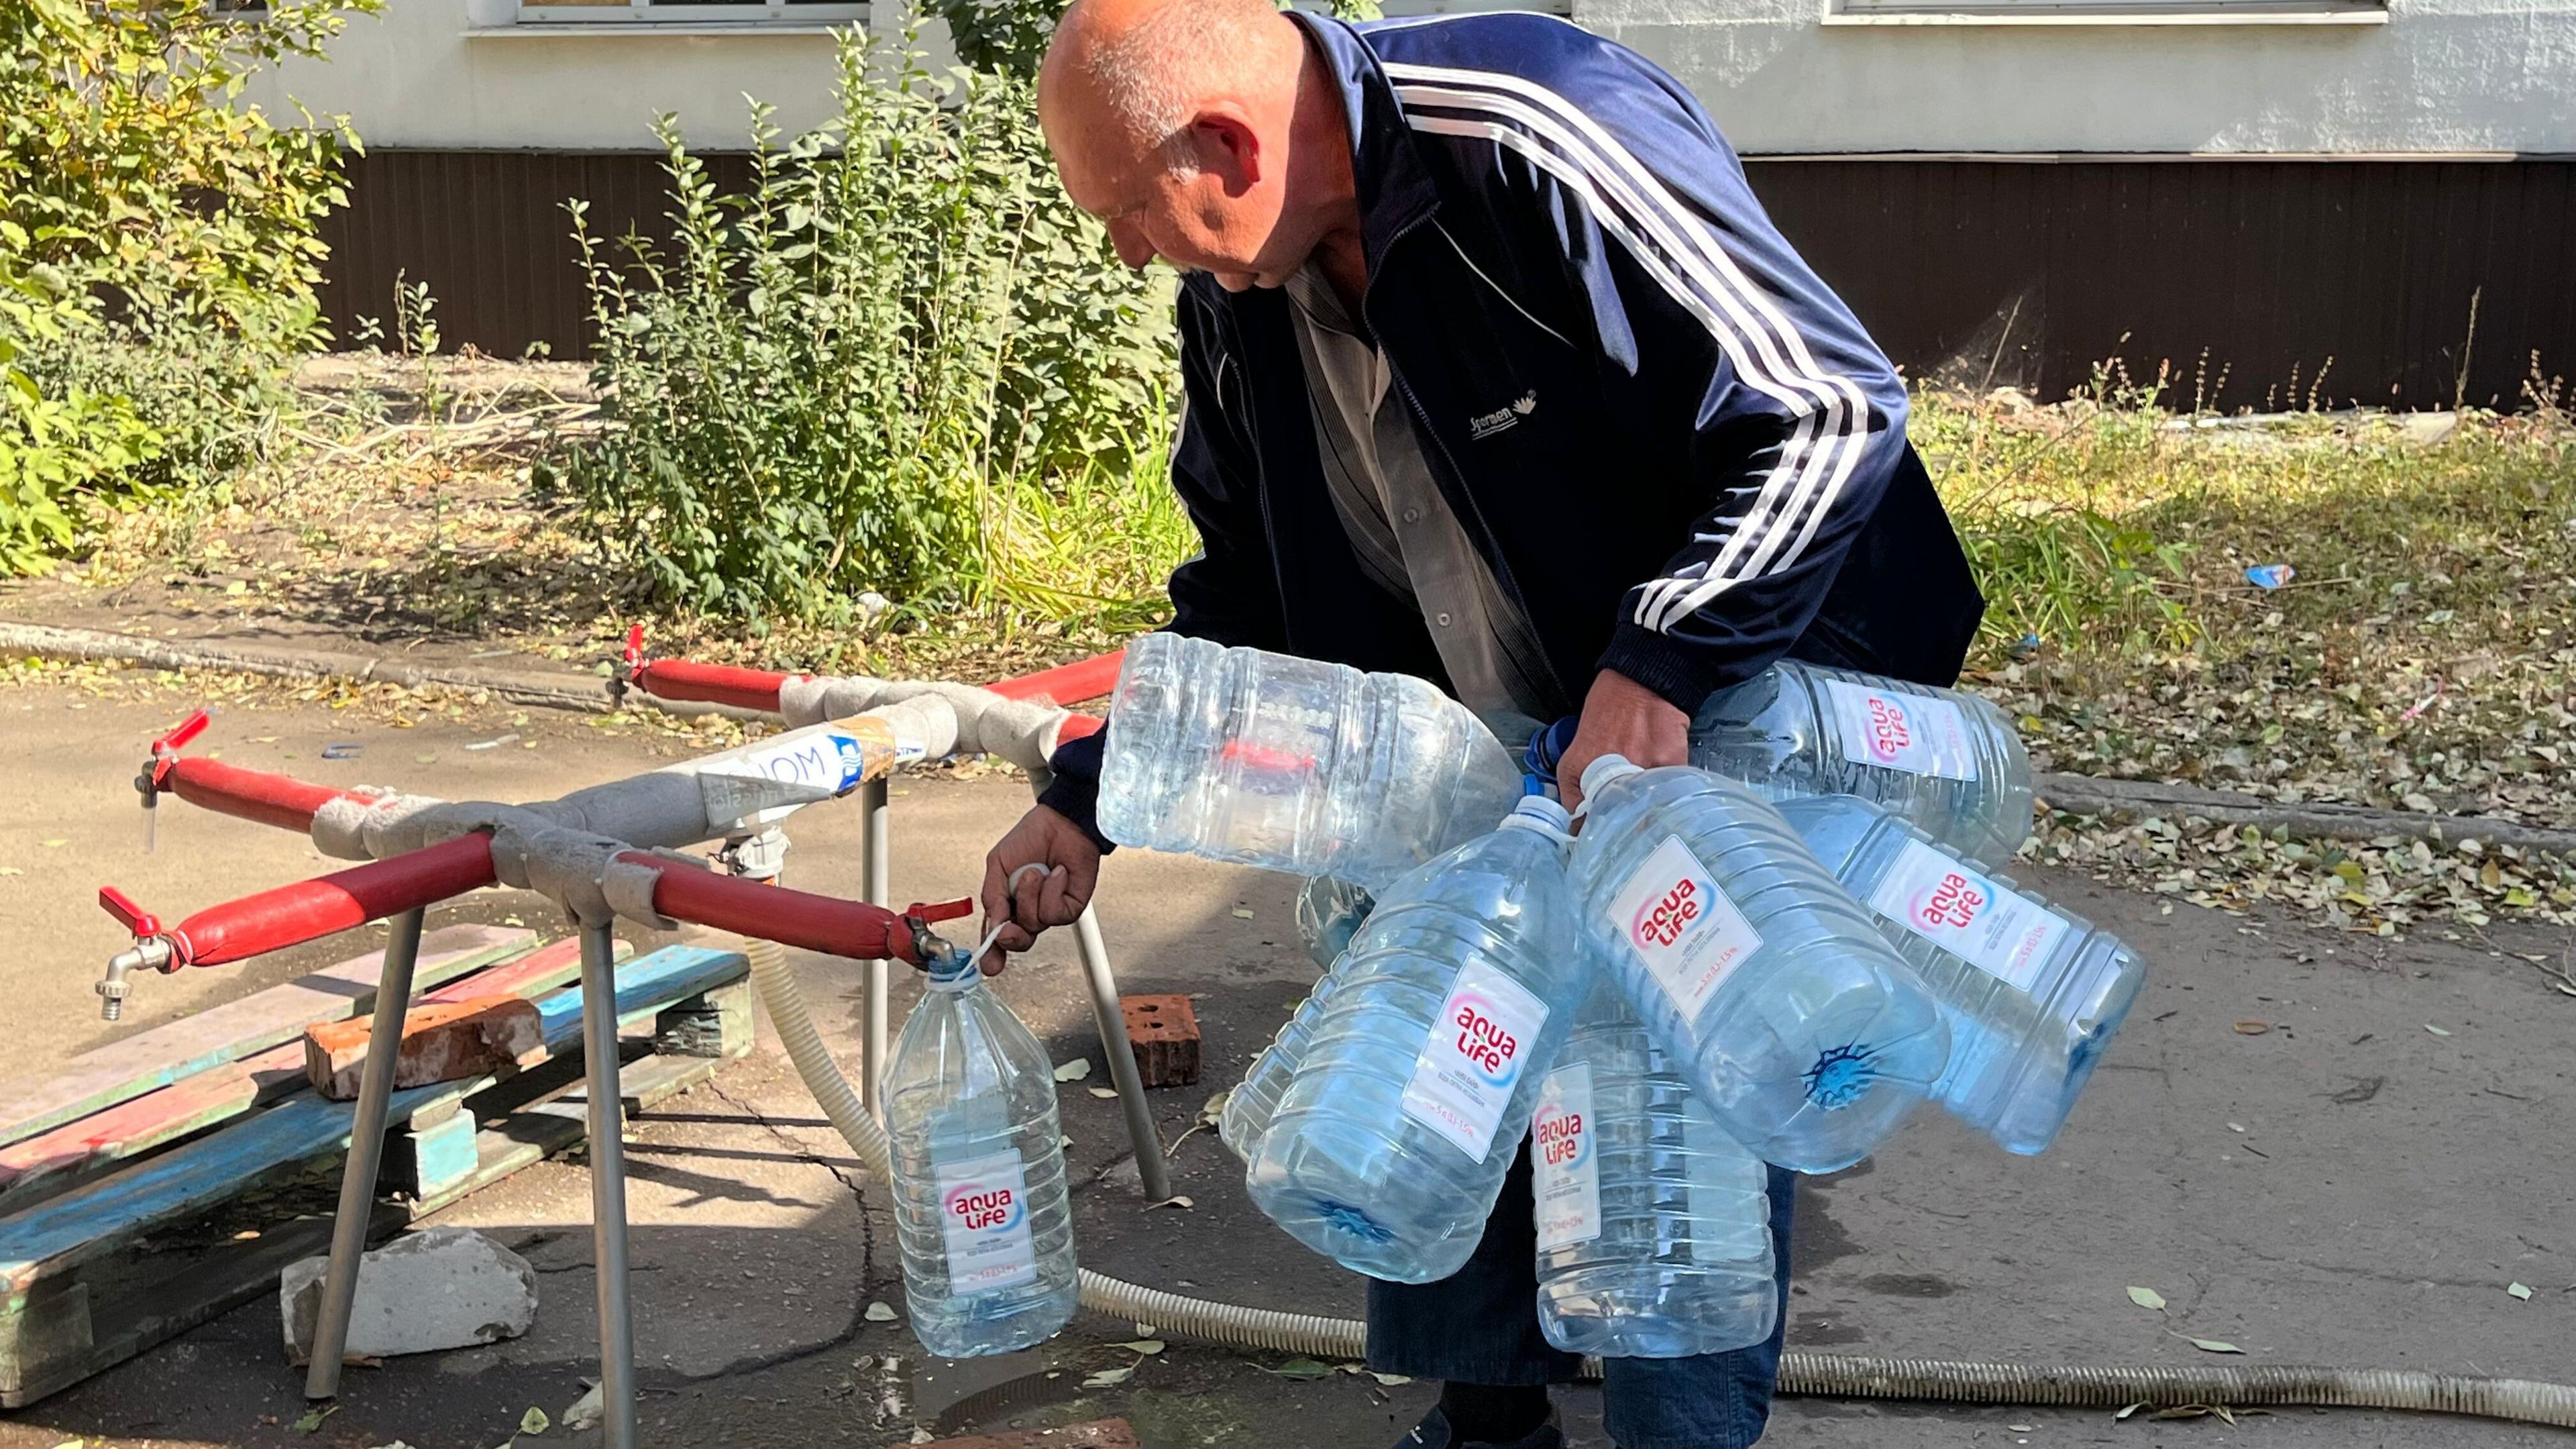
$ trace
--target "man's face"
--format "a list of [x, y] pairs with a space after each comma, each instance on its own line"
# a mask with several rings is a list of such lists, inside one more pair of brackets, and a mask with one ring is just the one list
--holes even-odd
[[1182, 271], [1205, 271], [1230, 291], [1281, 284], [1301, 266], [1312, 243], [1301, 246], [1280, 234], [1284, 197], [1277, 166], [1278, 148], [1264, 148], [1251, 125], [1228, 116], [1196, 122], [1185, 136], [1200, 156], [1197, 170], [1177, 173], [1153, 147], [1140, 148], [1120, 127], [1101, 123], [1053, 125], [1049, 134], [1062, 179], [1075, 204], [1103, 220], [1124, 263], [1139, 270], [1157, 256]]

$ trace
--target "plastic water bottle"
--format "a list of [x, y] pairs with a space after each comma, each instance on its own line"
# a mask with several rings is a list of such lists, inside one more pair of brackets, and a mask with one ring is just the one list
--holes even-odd
[[1902, 813], [1932, 837], [1975, 859], [2010, 860], [2031, 832], [2033, 793], [2028, 757], [2010, 722], [1988, 702], [1969, 694], [1784, 659], [1747, 682], [1711, 696], [1692, 723], [1690, 763], [1746, 783], [1770, 800], [1843, 793], [1871, 799]]
[[1099, 798], [1098, 823], [1112, 841], [1312, 875], [1330, 875], [1375, 891], [1419, 864], [1494, 828], [1521, 794], [1520, 777], [1504, 747], [1473, 713], [1425, 681], [1156, 632], [1129, 645], [1113, 702]]
[[1535, 1107], [1537, 1091], [1595, 971], [1577, 935], [1565, 872], [1565, 811], [1535, 796], [1522, 802], [1501, 827], [1398, 880], [1353, 940], [1295, 1075], [1251, 1163], [1246, 1184], [1255, 1203], [1288, 1234], [1356, 1271], [1391, 1281], [1426, 1282], [1454, 1274], [1473, 1252]]
[[1765, 1160], [1805, 1172], [1827, 1172], [1856, 1163], [1928, 1093], [1946, 1065], [1949, 1038], [1936, 1005], [1876, 927], [1773, 808], [1739, 783], [1687, 766], [1644, 771], [1611, 754], [1589, 765], [1581, 782], [1589, 816], [1570, 871], [1584, 920], [1633, 1009], [1664, 1048], [1685, 1064], [1705, 1106], [1743, 1143]]
[[1548, 1342], [1565, 1351], [1606, 1356], [1677, 1357], [1719, 1352], [1760, 1342], [1770, 1335], [1779, 1309], [1764, 1166], [1717, 1123], [1692, 1093], [1678, 1064], [1656, 1047], [1612, 981], [1595, 986], [1541, 1091], [1532, 1131], [1539, 1318]]
[[1241, 1083], [1229, 1092], [1217, 1126], [1220, 1142], [1249, 1165], [1270, 1125], [1279, 1103], [1300, 1068], [1327, 1000], [1339, 978], [1329, 970], [1316, 984], [1249, 1069]]
[[1374, 896], [1349, 882], [1321, 876], [1308, 878], [1300, 892], [1295, 905], [1295, 921], [1302, 942], [1317, 965], [1327, 971], [1339, 959], [1358, 928], [1374, 907]]
[[1946, 848], [1879, 805], [1845, 795], [1782, 803], [1781, 812], [1854, 897], [1872, 909], [1886, 935], [1943, 1006], [1953, 1042], [1949, 1067], [1933, 1091], [1948, 1111], [2016, 1153], [2038, 1153], [2050, 1144], [2141, 987], [2144, 965], [2125, 943]]
[[1055, 1085], [1048, 1056], [1018, 1017], [987, 987], [964, 951], [934, 966], [926, 991], [904, 1027], [888, 1081], [886, 1117], [893, 1150], [898, 1239], [912, 1328], [927, 1351], [950, 1358], [1008, 1353], [1052, 1338], [1076, 1311], [1078, 1287]]

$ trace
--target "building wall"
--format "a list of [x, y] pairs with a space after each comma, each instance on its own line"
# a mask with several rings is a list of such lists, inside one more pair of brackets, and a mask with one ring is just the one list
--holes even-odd
[[[2386, 25], [1823, 25], [1823, 0], [1574, 0], [1577, 19], [1661, 62], [1698, 93], [1740, 149], [1752, 153], [1887, 152], [2576, 153], [2576, 0], [2392, 0]], [[290, 92], [319, 112], [347, 112], [368, 144], [393, 148], [616, 149], [649, 146], [652, 115], [676, 110], [694, 145], [741, 144], [745, 92], [776, 104], [790, 131], [823, 119], [830, 101], [833, 43], [821, 34], [642, 35], [615, 25], [568, 33], [486, 28], [470, 34], [469, 0], [398, 0], [377, 17], [355, 20], [326, 65], [290, 66], [255, 93], [272, 104]]]

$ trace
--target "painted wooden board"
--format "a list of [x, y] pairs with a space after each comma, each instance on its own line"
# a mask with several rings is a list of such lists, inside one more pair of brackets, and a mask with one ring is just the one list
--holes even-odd
[[[0, 1381], [0, 1408], [15, 1409], [70, 1386], [246, 1303], [274, 1296], [280, 1272], [290, 1263], [327, 1252], [333, 1222], [326, 1215], [298, 1219], [267, 1231], [257, 1240], [221, 1244], [174, 1271], [150, 1281], [123, 1283], [81, 1306], [90, 1347], [34, 1366], [34, 1374], [14, 1386]], [[380, 1243], [405, 1224], [582, 1142], [587, 1134], [581, 1102], [556, 1100], [536, 1103], [499, 1119], [475, 1134], [476, 1165], [469, 1175], [421, 1201], [408, 1204], [379, 1201], [370, 1220], [369, 1243]], [[711, 1076], [722, 1063], [714, 1057], [653, 1055], [623, 1065], [620, 1076], [621, 1097], [642, 1107], [652, 1106]]]
[[[7, 1212], [67, 1189], [74, 1181], [285, 1096], [305, 1086], [303, 1044], [293, 1041], [235, 1062], [222, 1064], [118, 1105], [0, 1149], [0, 1212]], [[456, 1001], [479, 995], [507, 994], [533, 998], [578, 979], [578, 938], [563, 938], [513, 959], [444, 984], [415, 998], [422, 1004]], [[632, 949], [620, 941], [620, 959]]]
[[[308, 1025], [370, 1012], [382, 962], [379, 948], [299, 979], [116, 1041], [80, 1056], [52, 1074], [0, 1083], [0, 1144], [15, 1142], [298, 1037]], [[533, 945], [537, 934], [526, 929], [458, 924], [425, 934], [415, 971], [415, 991], [440, 985]]]
[[[355, 1106], [301, 1095], [93, 1183], [0, 1219], [0, 1390], [9, 1387], [8, 1322], [44, 1279], [65, 1273], [94, 1256], [111, 1251], [150, 1225], [204, 1210], [292, 1167], [345, 1151]], [[707, 991], [747, 973], [741, 953], [675, 945], [633, 960], [619, 968], [617, 1002], [621, 1023], [652, 1016], [670, 1002]], [[388, 1121], [401, 1124], [421, 1110], [461, 1101], [495, 1082], [487, 1076], [395, 1092]], [[581, 1026], [580, 991], [559, 991], [542, 1001], [548, 1049], [557, 1056], [578, 1052]]]

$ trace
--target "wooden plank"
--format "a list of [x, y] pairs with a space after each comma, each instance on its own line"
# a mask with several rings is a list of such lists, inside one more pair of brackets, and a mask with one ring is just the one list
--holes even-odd
[[[321, 971], [134, 1035], [76, 1057], [57, 1073], [0, 1083], [0, 1142], [15, 1142], [299, 1036], [307, 1026], [370, 1012], [381, 964], [381, 947]], [[524, 929], [460, 924], [426, 934], [415, 970], [416, 988], [440, 985], [533, 945], [536, 933]]]
[[[148, 1226], [197, 1213], [287, 1170], [346, 1149], [355, 1104], [332, 1102], [301, 1095], [218, 1132], [0, 1220], [0, 1329], [40, 1280], [60, 1274], [120, 1244]], [[635, 959], [619, 970], [617, 1001], [621, 1023], [652, 1016], [666, 1003], [712, 989], [746, 973], [746, 962], [739, 953], [675, 946]], [[557, 1057], [577, 1054], [580, 1045], [581, 997], [577, 989], [558, 992], [543, 1001], [548, 1051]], [[487, 1076], [400, 1091], [392, 1097], [389, 1122], [401, 1124], [423, 1109], [458, 1101], [494, 1084]], [[6, 1342], [0, 1340], [0, 1388], [7, 1388]]]
[[[67, 1189], [79, 1180], [293, 1092], [305, 1083], [302, 1043], [291, 1043], [222, 1065], [40, 1135], [0, 1148], [0, 1212], [12, 1211]], [[565, 938], [493, 967], [447, 983], [417, 998], [424, 1004], [448, 1002], [482, 994], [508, 994], [533, 998], [578, 979], [579, 939]], [[616, 944], [621, 960], [632, 948], [622, 940]]]
[[[146, 1282], [120, 1284], [99, 1301], [83, 1305], [85, 1347], [57, 1356], [17, 1387], [0, 1385], [0, 1408], [16, 1409], [87, 1378], [247, 1302], [273, 1295], [284, 1266], [327, 1251], [332, 1223], [328, 1216], [308, 1216], [269, 1230], [256, 1240], [221, 1244]], [[469, 1174], [414, 1202], [378, 1202], [370, 1221], [369, 1244], [382, 1242], [402, 1226], [586, 1140], [585, 1104], [575, 1098], [539, 1102], [510, 1113], [475, 1134], [475, 1166]], [[652, 1055], [622, 1066], [620, 1076], [621, 1097], [640, 1107], [650, 1107], [713, 1075], [722, 1062], [714, 1057]]]

